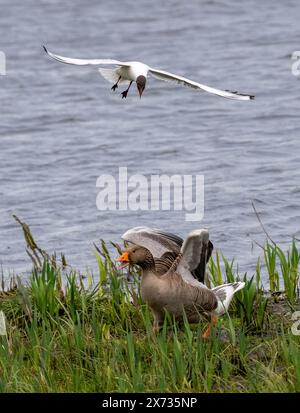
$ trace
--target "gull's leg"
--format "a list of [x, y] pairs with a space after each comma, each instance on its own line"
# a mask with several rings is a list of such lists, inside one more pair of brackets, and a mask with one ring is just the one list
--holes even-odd
[[206, 339], [210, 338], [211, 332], [212, 327], [216, 325], [218, 321], [218, 317], [214, 315], [212, 315], [210, 323], [208, 327], [205, 331], [202, 336], [202, 338]]
[[115, 91], [116, 89], [117, 87], [118, 89], [118, 84], [121, 79], [121, 76], [120, 76], [117, 82], [116, 81], [116, 85], [115, 83], [111, 88], [111, 90]]
[[122, 99], [127, 97], [128, 92], [132, 83], [134, 82], [132, 81], [130, 81], [130, 83], [127, 89], [121, 93], [122, 97]]

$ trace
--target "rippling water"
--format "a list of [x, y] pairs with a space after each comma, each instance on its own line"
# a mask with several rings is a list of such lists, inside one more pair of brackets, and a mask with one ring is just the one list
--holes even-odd
[[[12, 218], [13, 212], [29, 224], [40, 245], [47, 250], [64, 251], [70, 264], [82, 270], [95, 266], [91, 243], [101, 238], [118, 241], [121, 233], [132, 226], [149, 225], [164, 228], [183, 236], [196, 225], [185, 221], [185, 212], [147, 212], [143, 211], [101, 212], [96, 209], [96, 178], [103, 173], [117, 175], [119, 166], [127, 166], [129, 174], [205, 174], [205, 217], [198, 226], [209, 227], [213, 243], [229, 258], [236, 257], [242, 271], [252, 270], [259, 251], [258, 247], [252, 248], [252, 241], [264, 242], [264, 235], [251, 206], [254, 200], [264, 223], [273, 238], [286, 248], [293, 235], [300, 236], [300, 218], [299, 79], [291, 74], [291, 52], [300, 49], [299, 2], [250, 1], [246, 3], [229, 1], [132, 1], [113, 2], [92, 0], [66, 2], [1, 0], [0, 31], [0, 49], [7, 54], [7, 76], [0, 76], [1, 122], [0, 157], [0, 258], [4, 272], [29, 270], [30, 263], [25, 253], [21, 230]], [[110, 85], [92, 68], [63, 65], [48, 58], [40, 47], [45, 43], [51, 51], [70, 57], [113, 58], [121, 60], [140, 60], [152, 66], [171, 71], [212, 86], [256, 94], [255, 102], [234, 102], [166, 83], [150, 78], [143, 99], [139, 99], [134, 85], [125, 101], [110, 90]]]

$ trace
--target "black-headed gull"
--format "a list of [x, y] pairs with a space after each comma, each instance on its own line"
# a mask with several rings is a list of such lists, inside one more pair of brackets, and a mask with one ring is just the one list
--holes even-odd
[[83, 65], [113, 65], [118, 67], [113, 69], [102, 68], [98, 68], [99, 72], [105, 79], [113, 84], [111, 89], [115, 91], [119, 84], [124, 81], [130, 81], [129, 85], [127, 89], [121, 93], [122, 98], [126, 98], [129, 90], [133, 82], [136, 82], [138, 91], [140, 96], [141, 97], [145, 88], [147, 77], [149, 73], [156, 78], [161, 80], [175, 82], [178, 84], [200, 90], [229, 99], [238, 100], [249, 100], [254, 99], [253, 95], [242, 94], [235, 91], [221, 90], [204, 85], [174, 74], [165, 71], [152, 68], [145, 64], [140, 62], [125, 62], [109, 59], [82, 59], [70, 58], [56, 55], [48, 51], [44, 45], [43, 48], [47, 54], [54, 59], [66, 64]]

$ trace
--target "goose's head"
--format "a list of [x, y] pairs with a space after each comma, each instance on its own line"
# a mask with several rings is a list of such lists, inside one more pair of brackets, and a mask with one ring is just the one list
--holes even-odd
[[120, 257], [119, 257], [115, 260], [122, 263], [123, 264], [119, 267], [121, 268], [125, 268], [126, 267], [130, 264], [135, 264], [139, 266], [143, 269], [148, 268], [152, 268], [150, 267], [155, 266], [153, 257], [149, 250], [143, 247], [139, 246], [135, 246], [125, 250]]
[[136, 81], [137, 87], [140, 97], [140, 99], [142, 95], [145, 88], [146, 82], [146, 77], [141, 75], [137, 77]]

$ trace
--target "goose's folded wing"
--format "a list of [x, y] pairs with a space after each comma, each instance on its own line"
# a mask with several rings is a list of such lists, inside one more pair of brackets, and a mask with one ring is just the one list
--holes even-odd
[[[179, 263], [178, 263], [176, 272], [181, 275], [184, 281], [192, 285], [196, 286], [200, 286], [206, 288], [204, 284], [203, 284], [207, 258], [209, 251], [209, 235], [208, 230], [203, 229], [192, 231], [185, 240], [181, 248], [181, 257]], [[195, 270], [200, 272], [198, 279], [193, 276]]]
[[44, 45], [43, 47], [44, 49], [47, 54], [54, 59], [63, 63], [77, 65], [99, 65], [103, 64], [112, 65], [125, 66], [129, 66], [129, 64], [125, 62], [121, 62], [116, 60], [108, 59], [84, 59], [70, 58], [54, 54], [47, 50], [47, 49]]
[[125, 232], [122, 236], [122, 239], [126, 241], [143, 247], [148, 249], [154, 257], [160, 257], [167, 252], [173, 252], [177, 254], [179, 253], [183, 240], [179, 237], [173, 234], [156, 229], [147, 227], [134, 227]]
[[197, 307], [199, 306], [204, 312], [210, 312], [214, 310], [218, 307], [218, 301], [215, 294], [210, 289], [206, 288], [198, 288], [196, 298], [194, 302]]
[[217, 95], [228, 99], [239, 100], [247, 100], [254, 99], [254, 96], [240, 93], [236, 91], [221, 90], [214, 88], [201, 84], [180, 76], [164, 71], [151, 68], [150, 67], [149, 71], [153, 76], [161, 80], [174, 82], [178, 84], [200, 90], [203, 90], [209, 93]]

